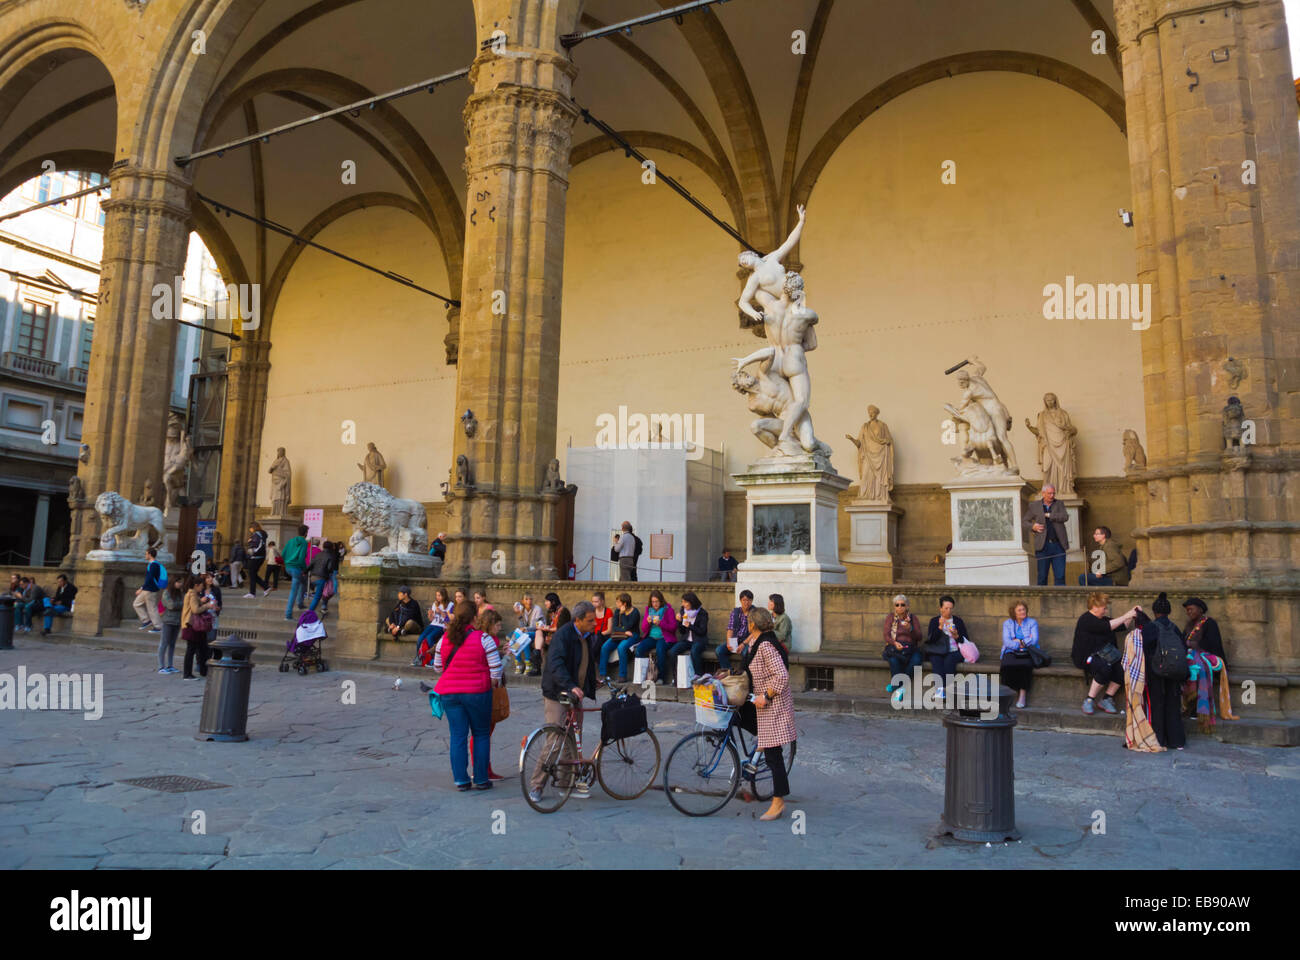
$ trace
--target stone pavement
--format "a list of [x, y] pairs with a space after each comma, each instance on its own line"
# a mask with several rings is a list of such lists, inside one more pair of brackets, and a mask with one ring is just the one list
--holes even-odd
[[[734, 801], [711, 818], [688, 818], [674, 811], [658, 789], [624, 804], [599, 791], [546, 817], [525, 805], [516, 775], [484, 792], [457, 793], [451, 783], [445, 723], [431, 719], [426, 699], [410, 681], [394, 691], [391, 680], [375, 673], [279, 674], [265, 650], [254, 673], [248, 743], [196, 741], [203, 684], [155, 674], [150, 656], [38, 643], [20, 635], [15, 651], [0, 651], [0, 674], [94, 671], [104, 674], [104, 717], [89, 721], [78, 712], [0, 710], [0, 868], [145, 868], [714, 867], [760, 863], [780, 867], [968, 867], [1293, 868], [1300, 864], [1300, 839], [1286, 827], [1300, 814], [1300, 751], [1195, 740], [1185, 752], [1131, 756], [1114, 737], [1023, 731], [1016, 732], [1017, 816], [1022, 842], [988, 846], [933, 839], [943, 799], [944, 729], [939, 724], [905, 719], [798, 713], [801, 734], [788, 810], [802, 812], [804, 833], [793, 822], [759, 823], [762, 805]], [[541, 721], [537, 689], [518, 688], [512, 710], [494, 736], [495, 767], [504, 774], [516, 771], [520, 739]], [[650, 709], [664, 755], [694, 724], [688, 706], [666, 703]], [[123, 783], [128, 778], [185, 775], [225, 786], [176, 794]], [[341, 703], [344, 682], [355, 683], [355, 704]], [[195, 810], [204, 812], [205, 834], [191, 832]], [[1105, 833], [1092, 832], [1097, 810], [1105, 815]]]

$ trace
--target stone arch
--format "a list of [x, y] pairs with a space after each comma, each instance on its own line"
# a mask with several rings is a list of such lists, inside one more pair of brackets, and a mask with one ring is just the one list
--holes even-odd
[[[431, 228], [447, 265], [452, 299], [458, 298], [461, 280], [464, 238], [464, 214], [451, 182], [433, 152], [410, 122], [388, 103], [362, 113], [369, 126], [343, 118], [339, 120], [357, 133], [410, 184], [419, 204], [425, 208], [422, 218]], [[307, 92], [327, 97], [339, 103], [353, 102], [374, 95], [372, 91], [345, 77], [322, 70], [292, 68], [262, 74], [237, 89], [213, 111], [203, 132], [206, 142], [229, 113], [261, 94], [272, 93], [303, 102]], [[390, 145], [402, 161], [396, 162]], [[378, 131], [382, 136], [376, 138], [370, 129]]]
[[[1126, 132], [1124, 98], [1108, 85], [1076, 67], [1042, 55], [1012, 51], [977, 51], [934, 60], [897, 74], [868, 92], [844, 112], [817, 142], [800, 168], [790, 199], [791, 212], [796, 204], [806, 204], [819, 177], [834, 153], [849, 135], [869, 116], [894, 99], [927, 83], [967, 73], [990, 71], [1015, 72], [1056, 82], [1074, 91], [1098, 106], [1111, 118], [1122, 133]], [[797, 251], [791, 256], [797, 260]]]
[[[717, 163], [696, 146], [677, 137], [652, 131], [633, 130], [621, 131], [621, 135], [634, 147], [655, 149], [680, 156], [701, 170], [713, 183], [726, 200], [739, 229], [743, 231], [744, 206], [742, 198]], [[622, 149], [605, 135], [584, 142], [573, 149], [570, 158], [571, 169], [597, 156]]]
[[32, 158], [6, 170], [0, 177], [0, 197], [6, 196], [15, 189], [42, 172], [42, 163], [46, 160], [54, 160], [57, 169], [99, 173], [106, 176], [113, 161], [112, 153], [98, 150], [70, 148], [51, 152], [41, 157]]
[[[393, 207], [408, 212], [437, 235], [426, 211], [414, 201], [401, 195], [383, 192], [370, 192], [345, 199], [330, 206], [319, 214], [298, 233], [305, 239], [312, 240], [332, 224], [347, 215], [358, 210], [378, 206]], [[283, 254], [272, 273], [263, 301], [263, 321], [257, 333], [258, 339], [269, 339], [278, 299], [296, 261], [308, 249], [306, 245], [294, 242]]]

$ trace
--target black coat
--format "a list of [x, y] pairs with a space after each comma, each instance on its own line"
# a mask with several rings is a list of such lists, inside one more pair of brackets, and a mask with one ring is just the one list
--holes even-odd
[[699, 609], [693, 624], [688, 627], [682, 620], [682, 612], [678, 611], [676, 632], [677, 638], [680, 642], [708, 641], [708, 613], [703, 609]]
[[[1216, 621], [1212, 618], [1207, 617], [1203, 625], [1196, 635], [1197, 646], [1200, 650], [1218, 657], [1226, 661], [1220, 629]], [[1189, 633], [1193, 624], [1189, 624], [1188, 629], [1185, 633]]]
[[581, 687], [586, 698], [594, 700], [596, 689], [596, 674], [600, 647], [604, 639], [593, 630], [588, 642], [588, 669], [585, 677], [579, 678], [581, 665], [583, 640], [573, 623], [569, 622], [558, 628], [552, 637], [545, 660], [541, 681], [542, 694], [545, 698], [555, 701], [562, 694], [570, 691], [575, 687]]
[[[940, 617], [935, 615], [930, 621], [926, 640], [923, 646], [924, 651], [928, 654], [941, 655], [949, 653], [948, 641], [949, 637], [939, 627]], [[969, 640], [969, 635], [963, 620], [954, 614], [953, 618], [959, 637]]]

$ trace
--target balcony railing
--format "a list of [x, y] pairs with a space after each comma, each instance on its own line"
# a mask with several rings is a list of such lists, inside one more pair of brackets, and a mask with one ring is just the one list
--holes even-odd
[[52, 380], [60, 379], [58, 375], [59, 366], [58, 362], [14, 352], [4, 352], [3, 357], [3, 367], [16, 373]]
[[58, 383], [65, 382], [75, 387], [84, 388], [87, 382], [87, 370], [82, 367], [67, 367], [55, 361], [15, 352], [4, 352], [0, 357], [0, 368], [21, 375], [43, 379]]

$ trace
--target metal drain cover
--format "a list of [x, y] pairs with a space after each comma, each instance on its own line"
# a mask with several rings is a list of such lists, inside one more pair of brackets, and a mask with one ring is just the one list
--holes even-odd
[[194, 791], [230, 787], [228, 785], [181, 775], [161, 775], [156, 776], [126, 779], [118, 782], [168, 793], [184, 793]]
[[363, 757], [376, 760], [380, 760], [398, 756], [398, 754], [375, 749], [359, 751], [357, 755]]

